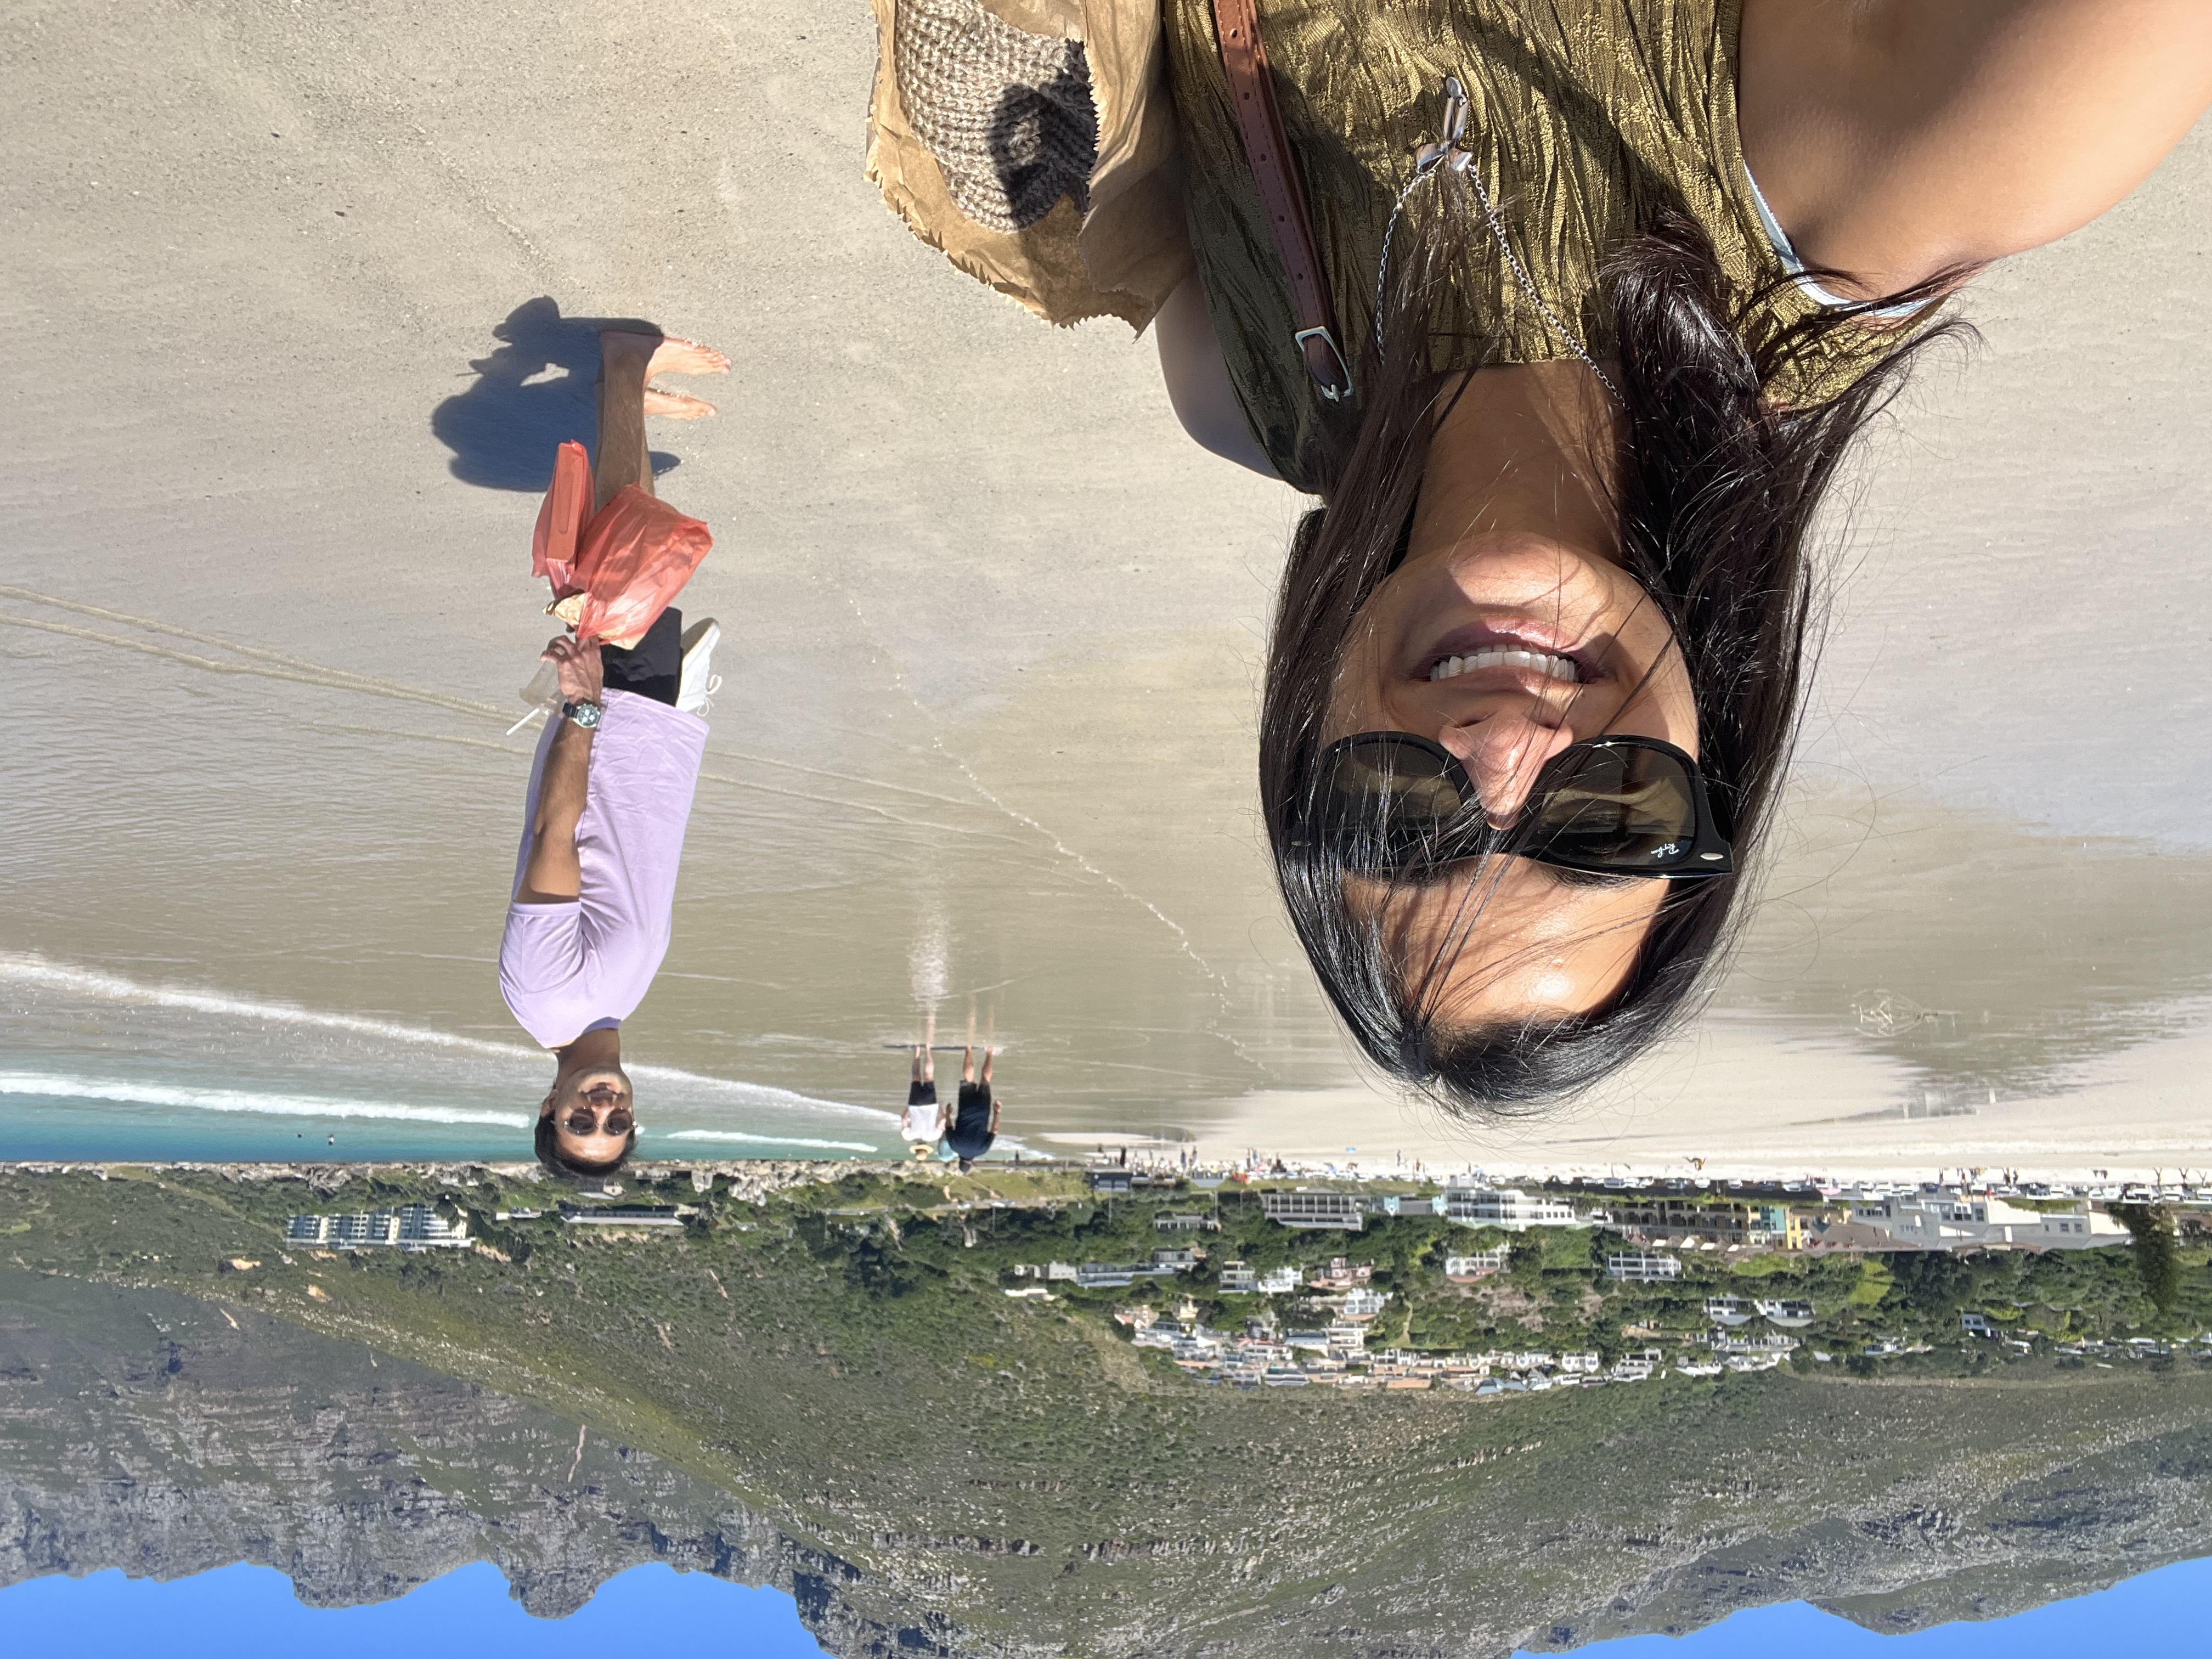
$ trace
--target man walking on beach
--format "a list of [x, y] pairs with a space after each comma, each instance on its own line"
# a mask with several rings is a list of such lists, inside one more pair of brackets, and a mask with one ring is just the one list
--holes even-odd
[[[542, 654], [556, 665], [562, 706], [548, 720], [530, 778], [525, 826], [500, 955], [501, 992], [519, 1023], [556, 1058], [556, 1079], [542, 1105], [535, 1136], [539, 1159], [559, 1173], [600, 1176], [618, 1168], [635, 1146], [633, 1086], [621, 1064], [620, 1024], [641, 1002], [667, 951], [678, 864], [705, 742], [711, 655], [720, 630], [711, 618], [684, 630], [679, 611], [669, 607], [630, 649], [556, 637]], [[712, 405], [648, 387], [653, 374], [726, 373], [722, 354], [657, 334], [603, 333], [598, 444], [592, 478], [595, 511], [629, 484], [652, 493], [644, 418], [648, 412], [689, 419], [713, 412]]]
[[963, 1174], [988, 1152], [998, 1130], [1000, 1109], [992, 1096], [991, 1077], [995, 1048], [987, 1048], [979, 1080], [976, 1073], [972, 1047], [963, 1052], [963, 1075], [958, 1094], [957, 1115], [945, 1134], [944, 1156], [957, 1158], [959, 1169]]

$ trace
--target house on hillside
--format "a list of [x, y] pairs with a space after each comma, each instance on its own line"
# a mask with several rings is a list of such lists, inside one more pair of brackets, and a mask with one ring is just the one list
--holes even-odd
[[1532, 1194], [1517, 1188], [1456, 1186], [1446, 1188], [1442, 1196], [1443, 1213], [1450, 1221], [1471, 1226], [1497, 1226], [1514, 1232], [1540, 1226], [1571, 1226], [1582, 1224], [1571, 1203], [1544, 1194]]
[[1608, 1277], [1626, 1282], [1648, 1283], [1670, 1281], [1680, 1278], [1683, 1265], [1679, 1258], [1662, 1254], [1638, 1251], [1634, 1252], [1610, 1253], [1607, 1255], [1605, 1271]]
[[1938, 1193], [1863, 1201], [1851, 1206], [1850, 1222], [1883, 1234], [1904, 1249], [1932, 1249], [2008, 1247], [2038, 1250], [2100, 1248], [2127, 1243], [2130, 1236], [2123, 1224], [2108, 1214], [2082, 1207], [2060, 1212], [2027, 1208], [1999, 1198], [1979, 1194]]
[[1364, 1231], [1365, 1217], [1364, 1205], [1358, 1194], [1301, 1189], [1291, 1191], [1268, 1189], [1261, 1194], [1264, 1213], [1269, 1220], [1287, 1227], [1309, 1230]]
[[1370, 1263], [1352, 1264], [1346, 1256], [1333, 1257], [1327, 1267], [1310, 1274], [1307, 1282], [1312, 1288], [1328, 1291], [1342, 1290], [1369, 1284], [1374, 1269]]
[[1505, 1268], [1510, 1260], [1510, 1246], [1498, 1246], [1490, 1249], [1447, 1255], [1444, 1260], [1443, 1272], [1448, 1281], [1456, 1284], [1471, 1284]]
[[1802, 1246], [1806, 1218], [1785, 1205], [1758, 1202], [1717, 1202], [1677, 1197], [1630, 1198], [1608, 1203], [1609, 1222], [1638, 1243], [1707, 1240], [1720, 1247], [1795, 1249]]
[[564, 1205], [561, 1207], [563, 1223], [568, 1225], [632, 1228], [681, 1228], [686, 1219], [698, 1212], [692, 1206], [629, 1204], [590, 1206]]
[[1219, 1289], [1224, 1294], [1243, 1294], [1255, 1292], [1257, 1288], [1257, 1274], [1243, 1261], [1231, 1261], [1223, 1264], [1219, 1271]]
[[1809, 1224], [1804, 1234], [1802, 1248], [1808, 1254], [1865, 1253], [1913, 1250], [1923, 1247], [1903, 1242], [1884, 1228], [1853, 1220], [1826, 1219]]
[[1083, 1263], [1074, 1268], [1074, 1282], [1081, 1289], [1114, 1288], [1129, 1285], [1139, 1278], [1162, 1278], [1172, 1276], [1176, 1270], [1173, 1267], [1146, 1263], [1110, 1264], [1107, 1263]]
[[1816, 1317], [1812, 1304], [1808, 1301], [1794, 1299], [1754, 1299], [1753, 1305], [1755, 1311], [1774, 1325], [1785, 1329], [1797, 1329], [1809, 1327]]
[[1382, 1194], [1366, 1199], [1365, 1205], [1369, 1213], [1390, 1216], [1422, 1217], [1441, 1214], [1441, 1200], [1431, 1197], [1401, 1194]]
[[391, 1248], [410, 1253], [438, 1249], [465, 1249], [471, 1242], [465, 1221], [450, 1224], [429, 1205], [410, 1205], [387, 1211], [331, 1215], [295, 1215], [288, 1218], [284, 1234], [286, 1243], [342, 1250]]
[[1370, 1320], [1379, 1316], [1391, 1299], [1390, 1294], [1362, 1286], [1346, 1292], [1341, 1298], [1340, 1311], [1346, 1320]]

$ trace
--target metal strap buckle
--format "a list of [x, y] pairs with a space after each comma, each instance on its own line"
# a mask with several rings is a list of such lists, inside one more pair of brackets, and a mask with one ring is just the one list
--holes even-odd
[[[1325, 325], [1297, 331], [1293, 338], [1321, 394], [1333, 403], [1350, 400], [1353, 392], [1352, 380], [1342, 353], [1330, 330]], [[1310, 341], [1317, 340], [1327, 349], [1328, 362], [1322, 366], [1333, 371], [1334, 382], [1318, 368], [1307, 348]]]

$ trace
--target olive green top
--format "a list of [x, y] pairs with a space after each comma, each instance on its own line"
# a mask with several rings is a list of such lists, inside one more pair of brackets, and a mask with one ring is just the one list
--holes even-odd
[[[1703, 227], [1740, 301], [1780, 282], [1785, 272], [1762, 227], [1741, 155], [1735, 100], [1739, 0], [1255, 0], [1283, 121], [1304, 182], [1318, 252], [1330, 283], [1349, 360], [1372, 326], [1377, 270], [1387, 223], [1421, 145], [1440, 136], [1444, 79], [1457, 76], [1472, 106], [1463, 139], [1537, 292], [1601, 362], [1613, 354], [1610, 312], [1600, 276], [1606, 258], [1672, 205]], [[1352, 417], [1319, 398], [1296, 350], [1290, 297], [1229, 103], [1210, 0], [1165, 0], [1163, 5], [1191, 239], [1228, 368], [1256, 438], [1285, 479], [1310, 492], [1328, 472], [1322, 459], [1349, 436]], [[1465, 314], [1443, 319], [1478, 362], [1520, 362], [1573, 357], [1575, 349], [1528, 300], [1486, 231], [1464, 250], [1455, 296]], [[1836, 395], [1899, 342], [1893, 330], [1845, 329], [1780, 396], [1796, 403]], [[1821, 309], [1794, 284], [1783, 283], [1750, 321], [1752, 332], [1787, 325]]]

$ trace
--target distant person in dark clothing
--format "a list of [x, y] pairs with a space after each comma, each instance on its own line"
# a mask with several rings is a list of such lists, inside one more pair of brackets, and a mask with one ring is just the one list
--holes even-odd
[[957, 1158], [961, 1172], [966, 1172], [991, 1149], [999, 1127], [999, 1105], [994, 1102], [990, 1078], [996, 1049], [987, 1048], [979, 1079], [976, 1073], [972, 1048], [963, 1050], [963, 1064], [955, 1120], [945, 1135], [943, 1157]]

